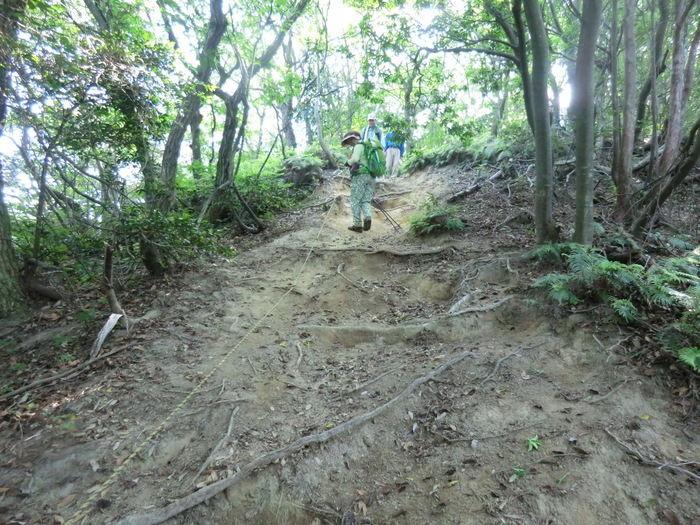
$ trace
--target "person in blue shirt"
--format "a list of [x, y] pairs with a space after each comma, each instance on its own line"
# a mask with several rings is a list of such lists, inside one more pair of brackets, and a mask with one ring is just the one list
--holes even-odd
[[405, 148], [404, 142], [396, 143], [393, 140], [394, 132], [392, 131], [385, 135], [385, 146], [384, 148], [386, 160], [386, 176], [390, 177], [398, 175], [399, 166], [403, 157]]

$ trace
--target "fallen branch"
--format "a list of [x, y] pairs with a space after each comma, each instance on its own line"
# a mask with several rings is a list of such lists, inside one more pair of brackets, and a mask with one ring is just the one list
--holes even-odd
[[232, 430], [234, 419], [236, 415], [240, 408], [238, 405], [232, 412], [228, 426], [226, 435], [219, 441], [213, 449], [192, 480], [188, 486], [193, 485], [204, 470], [209, 464], [224, 442], [230, 437]]
[[461, 199], [476, 192], [481, 188], [481, 184], [474, 184], [468, 188], [451, 196], [446, 199], [446, 202], [451, 203]]
[[336, 427], [317, 434], [306, 436], [285, 446], [262, 455], [247, 464], [230, 477], [214, 483], [153, 512], [127, 517], [114, 523], [114, 525], [155, 525], [163, 522], [209, 499], [237, 483], [256, 470], [267, 466], [312, 444], [326, 442], [374, 418], [400, 402], [410, 395], [417, 387], [431, 380], [467, 357], [477, 357], [472, 351], [466, 351], [425, 375], [416, 379], [401, 393], [386, 403], [366, 413], [345, 422]]
[[50, 377], [37, 380], [29, 384], [7, 393], [0, 395], [0, 401], [10, 398], [42, 385], [82, 371], [101, 359], [109, 357], [137, 344], [138, 343], [133, 342], [118, 348], [106, 354], [104, 354], [89, 360], [75, 367]]
[[341, 276], [345, 279], [353, 286], [357, 288], [361, 291], [365, 293], [367, 293], [367, 291], [347, 277], [342, 271], [345, 263], [341, 263], [337, 268], [337, 274]]
[[303, 353], [301, 345], [298, 341], [295, 345], [299, 353], [299, 355], [294, 367], [293, 372], [294, 373], [296, 374], [302, 361], [303, 357]]
[[[626, 378], [625, 380], [616, 386], [612, 389], [606, 394], [602, 396], [592, 400], [587, 401], [587, 402], [591, 404], [599, 402], [605, 399], [621, 388], [624, 385], [628, 382], [629, 378]], [[586, 401], [585, 399], [583, 400]]]
[[497, 360], [497, 361], [491, 373], [485, 378], [481, 382], [478, 386], [483, 386], [487, 382], [495, 376], [503, 361], [519, 353], [524, 350], [527, 350], [541, 346], [544, 342], [544, 341], [528, 347], [521, 346], [512, 353]]
[[666, 468], [685, 474], [695, 479], [700, 480], [700, 475], [683, 468], [678, 465], [685, 465], [683, 464], [694, 465], [698, 465], [698, 463], [693, 461], [676, 464], [668, 463], [663, 463], [645, 458], [642, 454], [622, 442], [620, 439], [607, 429], [604, 431], [617, 442], [619, 446], [643, 464], [655, 466], [659, 469]]

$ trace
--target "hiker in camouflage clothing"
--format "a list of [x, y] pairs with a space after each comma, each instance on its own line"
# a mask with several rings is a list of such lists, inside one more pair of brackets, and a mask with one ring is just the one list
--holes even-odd
[[375, 179], [369, 174], [367, 157], [364, 146], [360, 141], [360, 133], [356, 131], [349, 131], [342, 137], [341, 146], [352, 148], [352, 153], [346, 163], [350, 168], [351, 179], [350, 186], [350, 202], [354, 224], [347, 229], [359, 233], [371, 229], [371, 201], [374, 195]]

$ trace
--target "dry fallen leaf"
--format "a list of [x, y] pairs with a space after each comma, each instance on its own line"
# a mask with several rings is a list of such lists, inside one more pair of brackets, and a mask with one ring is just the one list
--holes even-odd
[[57, 504], [57, 508], [60, 509], [68, 505], [73, 501], [75, 500], [76, 496], [75, 494], [70, 494], [65, 497]]
[[361, 501], [359, 502], [358, 503], [358, 508], [364, 517], [365, 516], [367, 515], [367, 508], [366, 504], [362, 501]]

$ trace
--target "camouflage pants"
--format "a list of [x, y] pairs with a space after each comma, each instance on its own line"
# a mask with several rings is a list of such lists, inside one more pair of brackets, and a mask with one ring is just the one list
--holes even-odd
[[374, 195], [375, 181], [373, 177], [368, 173], [357, 173], [351, 177], [350, 186], [350, 204], [352, 212], [354, 226], [362, 226], [362, 218], [371, 218], [371, 207], [370, 203]]

